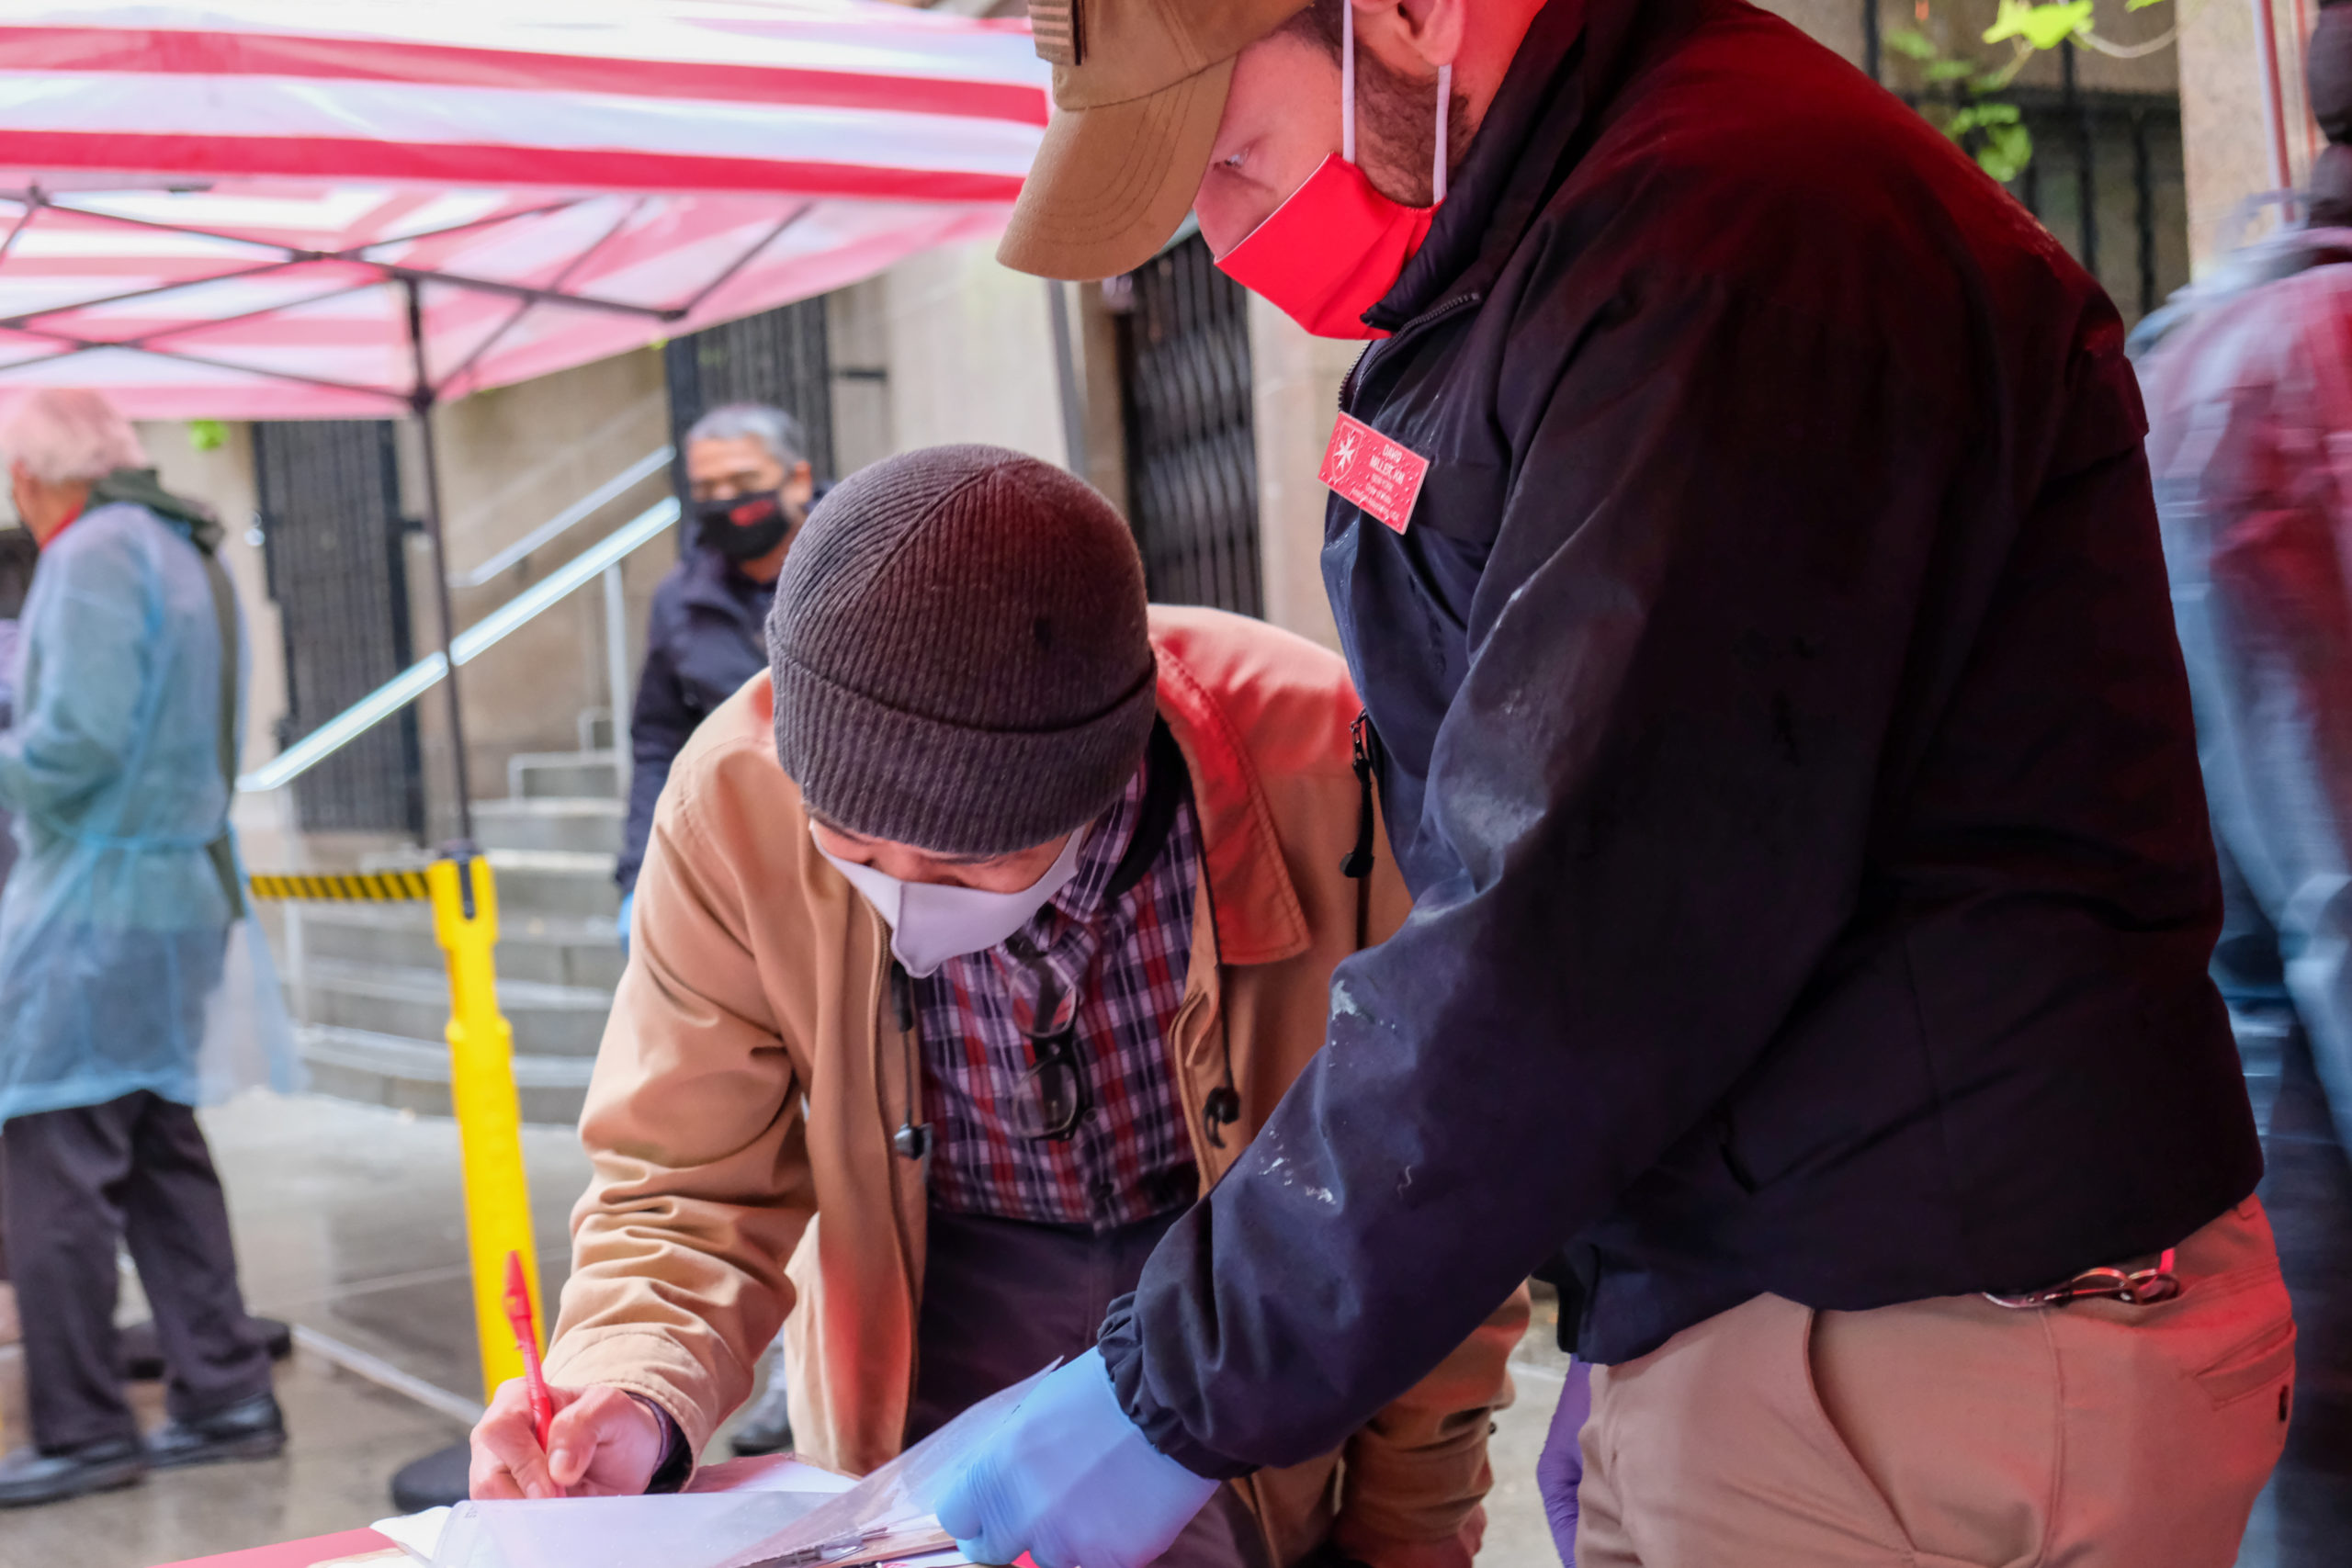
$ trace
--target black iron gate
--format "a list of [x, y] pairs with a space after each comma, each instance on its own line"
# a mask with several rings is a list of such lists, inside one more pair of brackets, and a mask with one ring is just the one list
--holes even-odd
[[1119, 356], [1125, 414], [1130, 506], [1152, 600], [1164, 603], [1206, 604], [1256, 616], [1261, 608], [1252, 376], [1244, 290], [1215, 267], [1206, 243], [1195, 233], [1127, 276], [1128, 308], [1119, 322]]
[[2061, 89], [2012, 93], [2033, 141], [2036, 154], [2010, 189], [2109, 291], [2129, 324], [2157, 308], [2189, 278], [2184, 151], [2179, 101], [2160, 95], [2093, 92], [2078, 89], [2074, 77], [2075, 51], [2070, 44], [2064, 51], [2065, 73]]
[[[300, 739], [403, 670], [413, 658], [394, 424], [378, 421], [262, 423], [253, 427], [255, 478], [269, 592], [280, 612], [288, 708], [277, 737], [282, 746]], [[424, 799], [419, 738], [413, 707], [405, 707], [304, 773], [292, 785], [301, 829], [423, 832]]]
[[38, 560], [39, 549], [28, 529], [20, 525], [0, 529], [0, 619], [19, 620]]
[[[2031, 138], [2033, 155], [2009, 189], [2105, 288], [2129, 325], [2157, 308], [2189, 279], [2184, 145], [2178, 95], [2086, 89], [2078, 80], [2079, 55], [2074, 42], [2060, 44], [2058, 86], [2009, 88], [1998, 96], [2019, 110], [2019, 120]], [[1887, 53], [1878, 0], [1861, 0], [1864, 69], [1881, 78]], [[1945, 88], [1958, 104], [1961, 87]]]
[[833, 475], [831, 373], [825, 297], [818, 297], [669, 341], [664, 351], [673, 445], [681, 448], [678, 489], [683, 494], [683, 435], [705, 412], [729, 402], [763, 402], [785, 410], [798, 421], [808, 441], [808, 458], [820, 479]]

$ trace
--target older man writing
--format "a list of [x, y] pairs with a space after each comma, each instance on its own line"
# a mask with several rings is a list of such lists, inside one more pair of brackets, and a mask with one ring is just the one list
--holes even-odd
[[[679, 1482], [781, 1321], [789, 1334], [800, 1453], [858, 1473], [988, 1394], [1092, 1345], [1102, 1310], [1130, 1287], [1152, 1246], [1235, 1161], [1320, 1041], [1333, 966], [1396, 929], [1403, 894], [1351, 750], [1356, 700], [1336, 658], [1263, 625], [1206, 611], [1148, 610], [1132, 536], [1102, 497], [1059, 469], [991, 447], [951, 447], [891, 459], [846, 481], [810, 519], [784, 570], [770, 626], [770, 668], [706, 722], [672, 773], [640, 880], [636, 945], [582, 1126], [598, 1176], [575, 1214], [576, 1261], [548, 1366], [561, 1409], [543, 1454], [517, 1389], [503, 1390], [475, 1436], [476, 1496], [639, 1490]], [[1289, 1567], [1329, 1544], [1375, 1568], [1461, 1568], [1478, 1544], [1489, 1413], [1509, 1394], [1503, 1362], [1527, 1314], [1510, 1281], [1442, 1363], [1320, 1452], [1217, 1491], [1158, 1559], [1185, 1568]]]

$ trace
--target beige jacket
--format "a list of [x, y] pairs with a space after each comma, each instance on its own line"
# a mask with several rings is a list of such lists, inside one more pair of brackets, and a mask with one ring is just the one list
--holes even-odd
[[[673, 1415], [698, 1455], [718, 1423], [749, 1395], [755, 1358], [787, 1322], [794, 1428], [803, 1458], [856, 1474], [899, 1453], [912, 1391], [927, 1213], [922, 1171], [891, 1146], [919, 1089], [888, 997], [888, 929], [814, 847], [796, 787], [777, 765], [764, 674], [713, 714], [677, 759], [660, 805], [637, 895], [634, 950], [603, 1043], [581, 1130], [596, 1175], [574, 1213], [575, 1258], [547, 1370], [560, 1385], [614, 1384], [643, 1393]], [[1223, 1173], [1324, 1038], [1331, 969], [1357, 945], [1358, 885], [1340, 874], [1361, 811], [1348, 730], [1359, 704], [1335, 656], [1267, 625], [1211, 611], [1154, 608], [1159, 707], [1190, 767], [1216, 922], [1196, 919], [1193, 964], [1170, 1044], [1204, 1192]], [[1510, 1398], [1505, 1362], [1528, 1316], [1523, 1290], [1442, 1366], [1322, 1461], [1241, 1482], [1278, 1563], [1295, 1562], [1344, 1517], [1351, 1543], [1444, 1540], [1487, 1491], [1487, 1417]], [[1220, 1150], [1204, 1136], [1203, 1102], [1225, 1079], [1218, 1015], [1225, 1014], [1243, 1116]], [[1370, 891], [1370, 935], [1385, 939], [1410, 904], [1384, 843]]]

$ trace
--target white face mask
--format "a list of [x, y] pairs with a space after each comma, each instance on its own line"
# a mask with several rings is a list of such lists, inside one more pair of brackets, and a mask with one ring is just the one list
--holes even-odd
[[1032, 886], [1014, 893], [997, 893], [954, 886], [904, 882], [871, 867], [845, 862], [818, 846], [820, 853], [851, 883], [892, 929], [891, 953], [913, 977], [927, 977], [951, 958], [994, 948], [1019, 931], [1075, 877], [1086, 829], [1073, 832], [1051, 868]]

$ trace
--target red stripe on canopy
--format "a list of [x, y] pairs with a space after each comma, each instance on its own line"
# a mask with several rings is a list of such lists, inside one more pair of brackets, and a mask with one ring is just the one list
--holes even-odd
[[699, 61], [654, 61], [421, 44], [395, 40], [85, 27], [0, 26], [0, 67], [8, 71], [294, 77], [324, 81], [356, 80], [756, 103], [776, 106], [889, 109], [1044, 125], [1047, 103], [1033, 84], [958, 79], [889, 72], [826, 71]]
[[1009, 203], [1020, 193], [1021, 176], [944, 168], [916, 169], [901, 166], [635, 152], [618, 149], [556, 149], [479, 143], [393, 143], [350, 138], [270, 139], [107, 132], [88, 133], [13, 132], [0, 139], [9, 157], [45, 170], [151, 171], [159, 181], [198, 167], [210, 175], [318, 177], [455, 186], [534, 185], [581, 191], [650, 192], [772, 192], [869, 200]]
[[432, 395], [447, 398], [548, 373], [859, 281], [920, 249], [987, 241], [1000, 231], [1047, 119], [1049, 74], [1020, 25], [977, 21], [861, 0], [501, 0], [466, 7], [388, 0], [220, 0], [204, 4], [13, 5], [0, 33], [0, 385], [96, 386], [139, 417], [340, 417], [399, 412], [416, 391], [407, 300], [417, 290]]

